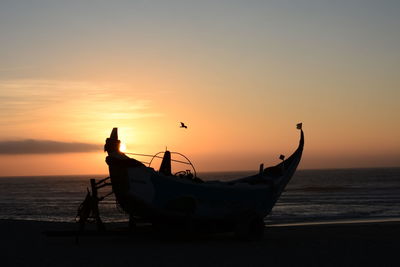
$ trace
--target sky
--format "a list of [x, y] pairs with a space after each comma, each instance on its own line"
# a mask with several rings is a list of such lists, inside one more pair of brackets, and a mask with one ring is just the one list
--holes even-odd
[[[278, 164], [280, 154], [289, 155], [296, 149], [300, 137], [295, 125], [302, 121], [305, 134], [305, 149], [300, 168], [304, 169], [400, 166], [400, 15], [400, 1], [315, 1], [311, 0], [281, 1], [72, 1], [12, 1], [2, 0], [0, 6], [0, 176], [74, 174], [107, 174], [102, 147], [113, 127], [118, 127], [120, 139], [130, 152], [152, 154], [168, 149], [181, 152], [191, 159], [198, 171], [257, 170], [260, 163]], [[178, 128], [181, 121], [188, 125], [188, 129]]]

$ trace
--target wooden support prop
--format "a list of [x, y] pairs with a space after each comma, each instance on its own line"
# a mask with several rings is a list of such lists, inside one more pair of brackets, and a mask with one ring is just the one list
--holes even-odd
[[99, 231], [104, 231], [105, 229], [103, 222], [102, 222], [100, 217], [98, 205], [99, 201], [97, 189], [96, 184], [96, 180], [94, 179], [90, 179], [92, 194], [92, 214], [96, 222], [97, 227]]
[[90, 179], [91, 188], [92, 192], [92, 197], [97, 198], [97, 194], [96, 181], [95, 179]]

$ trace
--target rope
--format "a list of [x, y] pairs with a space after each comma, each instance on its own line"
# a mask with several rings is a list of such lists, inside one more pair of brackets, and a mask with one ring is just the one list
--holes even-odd
[[[163, 159], [163, 157], [159, 156], [158, 155], [165, 152], [161, 151], [163, 152], [159, 152], [154, 155], [145, 154], [128, 152], [124, 152], [124, 154], [140, 156], [151, 157], [153, 158], [148, 162], [140, 161], [143, 163], [148, 164], [149, 168], [155, 157], [156, 158]], [[188, 158], [184, 155], [178, 152], [169, 152], [172, 154], [177, 154], [183, 157], [188, 161], [186, 162], [182, 161], [173, 159], [170, 160], [173, 162], [175, 162], [183, 164], [190, 165], [193, 169], [195, 178], [196, 176], [197, 178], [197, 173], [194, 167], [194, 166]]]
[[[164, 158], [156, 155], [160, 154], [165, 152], [160, 152], [155, 155], [151, 155], [136, 153], [130, 153], [124, 152], [124, 154], [134, 155], [141, 156], [145, 156], [155, 158], [163, 159]], [[180, 163], [190, 165], [192, 165], [187, 157], [186, 158], [183, 154], [176, 152], [171, 152], [171, 154], [178, 154], [180, 155], [187, 159], [189, 162], [180, 161], [179, 160], [171, 159], [171, 161]], [[140, 161], [143, 163], [150, 164], [152, 163], [152, 159], [150, 162], [148, 162]]]
[[[136, 153], [126, 152], [122, 152], [125, 154], [135, 155], [142, 156], [152, 157], [155, 155], [144, 154]], [[159, 157], [157, 158], [161, 158], [163, 157]]]

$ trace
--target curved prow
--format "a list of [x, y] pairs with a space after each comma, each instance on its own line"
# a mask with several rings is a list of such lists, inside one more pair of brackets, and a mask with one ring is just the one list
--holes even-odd
[[299, 145], [295, 152], [288, 158], [279, 164], [285, 171], [289, 169], [290, 168], [294, 168], [293, 172], [295, 171], [300, 161], [302, 154], [304, 146], [304, 134], [302, 129], [300, 129], [301, 133], [299, 144]]
[[[298, 124], [297, 127], [301, 131], [299, 145], [295, 152], [288, 158], [272, 168], [274, 168], [282, 170], [282, 175], [279, 177], [277, 177], [275, 184], [273, 200], [271, 204], [271, 209], [284, 190], [286, 186], [294, 174], [299, 164], [301, 159], [304, 146], [304, 134], [300, 124]], [[264, 170], [264, 174], [268, 176], [268, 168]]]
[[[292, 155], [275, 166], [264, 169], [264, 174], [267, 175], [278, 176], [284, 174], [288, 172], [294, 173], [301, 159], [304, 146], [304, 133], [302, 129], [301, 128], [301, 124], [298, 124], [298, 128], [301, 131], [299, 144], [298, 147]], [[285, 157], [282, 154], [281, 157]]]
[[293, 175], [296, 170], [301, 158], [304, 145], [304, 134], [301, 128], [302, 124], [298, 124], [297, 127], [301, 132], [300, 139], [298, 147], [291, 156], [284, 160], [282, 159], [286, 158], [282, 155], [280, 157], [283, 161], [278, 164], [274, 166], [268, 167], [260, 170], [259, 174], [235, 180], [231, 181], [230, 180], [230, 184], [240, 183], [259, 184], [264, 184], [267, 182], [273, 182], [275, 191], [278, 197], [290, 179]]

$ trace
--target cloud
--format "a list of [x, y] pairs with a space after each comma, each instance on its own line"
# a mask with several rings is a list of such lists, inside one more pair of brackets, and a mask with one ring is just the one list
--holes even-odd
[[85, 143], [73, 142], [63, 142], [47, 140], [42, 140], [26, 139], [28, 140], [12, 141], [0, 141], [0, 155], [11, 155], [34, 154], [52, 154], [71, 153], [94, 152], [102, 151], [102, 145], [98, 144]]
[[137, 120], [164, 116], [158, 109], [154, 109], [152, 100], [149, 101], [148, 90], [136, 89], [132, 89], [131, 85], [116, 83], [99, 84], [81, 81], [33, 80], [0, 80], [0, 115], [0, 126], [9, 128], [9, 125], [25, 127], [34, 121], [36, 123], [44, 120], [48, 126], [49, 124], [59, 125], [60, 121], [64, 125], [78, 122], [115, 123], [115, 121], [129, 123], [133, 120]]

